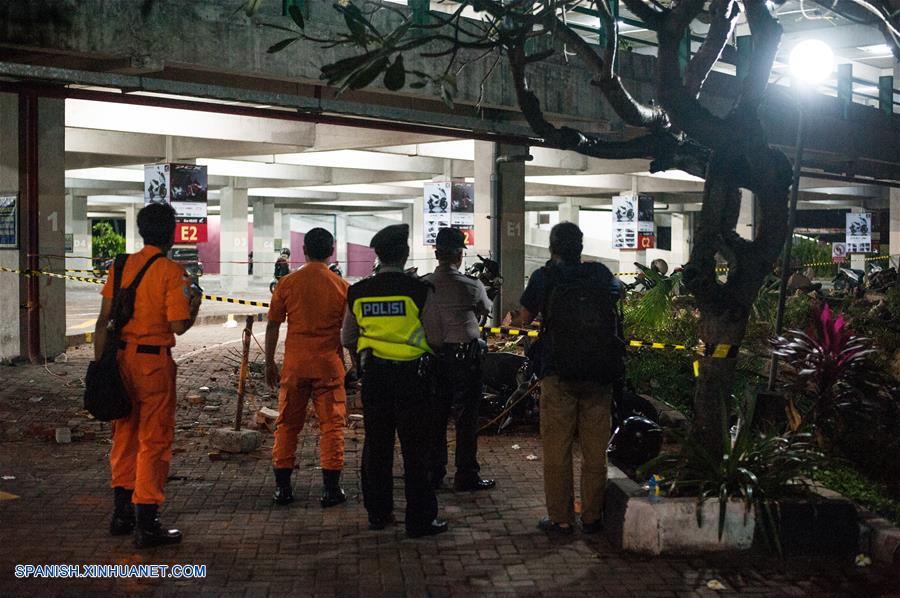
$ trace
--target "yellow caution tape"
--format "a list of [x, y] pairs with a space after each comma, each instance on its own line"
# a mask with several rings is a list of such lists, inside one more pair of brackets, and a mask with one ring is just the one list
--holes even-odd
[[205, 300], [241, 305], [251, 306], [265, 308], [269, 307], [269, 302], [230, 298], [232, 297], [224, 297], [209, 295], [202, 295]]
[[694, 375], [695, 377], [699, 377], [700, 371], [700, 364], [699, 360], [695, 360], [693, 363], [693, 369]]

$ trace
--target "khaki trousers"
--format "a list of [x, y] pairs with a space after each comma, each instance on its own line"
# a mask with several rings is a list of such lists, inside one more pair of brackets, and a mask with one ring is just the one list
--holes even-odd
[[574, 497], [573, 445], [577, 435], [583, 456], [581, 474], [582, 522], [590, 524], [600, 521], [607, 474], [606, 450], [609, 442], [611, 422], [611, 386], [590, 382], [561, 381], [557, 375], [544, 377], [541, 383], [540, 423], [543, 451], [544, 484], [548, 515], [552, 522], [575, 525]]

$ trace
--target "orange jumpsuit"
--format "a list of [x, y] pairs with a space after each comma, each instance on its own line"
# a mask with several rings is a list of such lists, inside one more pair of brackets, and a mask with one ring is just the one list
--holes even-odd
[[[162, 504], [165, 498], [163, 488], [168, 475], [175, 424], [176, 392], [176, 365], [171, 357], [170, 349], [176, 342], [169, 322], [189, 320], [189, 288], [184, 269], [176, 263], [162, 257], [149, 267], [136, 292], [134, 316], [121, 332], [121, 340], [127, 345], [118, 351], [118, 362], [124, 385], [132, 401], [130, 417], [112, 421], [113, 441], [110, 456], [113, 486], [134, 490], [132, 500], [133, 504]], [[128, 257], [122, 276], [121, 287], [127, 287], [147, 260], [161, 250], [151, 246], [146, 246], [139, 252]], [[111, 270], [101, 295], [112, 300], [114, 275]]]
[[274, 468], [293, 468], [299, 433], [304, 426], [309, 398], [313, 399], [320, 427], [320, 463], [323, 470], [342, 470], [344, 455], [343, 431], [346, 417], [346, 395], [344, 389], [344, 366], [340, 335], [349, 284], [322, 263], [312, 262], [280, 280], [272, 297], [267, 318], [271, 322], [288, 322], [283, 366], [280, 379], [279, 404], [279, 415], [276, 422], [273, 462]]

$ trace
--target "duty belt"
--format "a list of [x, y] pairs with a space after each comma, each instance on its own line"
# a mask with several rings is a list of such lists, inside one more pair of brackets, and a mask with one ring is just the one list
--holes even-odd
[[479, 360], [482, 356], [486, 347], [482, 348], [482, 341], [479, 337], [468, 342], [444, 344], [438, 352], [439, 356], [444, 359], [452, 359], [458, 361], [474, 361]]
[[[135, 350], [137, 353], [158, 355], [163, 352], [167, 354], [171, 354], [171, 347], [165, 346], [149, 345], [137, 344]], [[124, 341], [119, 341], [118, 346], [119, 350], [125, 350], [129, 344]]]

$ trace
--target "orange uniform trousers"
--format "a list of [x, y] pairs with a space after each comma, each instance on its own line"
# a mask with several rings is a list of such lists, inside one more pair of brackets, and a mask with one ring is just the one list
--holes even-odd
[[174, 437], [176, 401], [176, 366], [167, 349], [163, 348], [159, 354], [136, 353], [137, 344], [129, 342], [125, 349], [118, 352], [118, 363], [123, 382], [133, 404], [129, 417], [112, 421], [113, 436], [110, 457], [112, 476], [111, 487], [122, 487], [133, 490], [132, 503], [137, 504], [162, 504], [165, 499], [163, 488], [168, 475], [172, 454], [171, 450]]
[[346, 416], [346, 396], [343, 384], [343, 378], [305, 378], [297, 376], [287, 366], [281, 373], [279, 396], [279, 415], [276, 420], [275, 439], [273, 449], [273, 467], [293, 469], [299, 434], [305, 424], [308, 402], [312, 398], [320, 428], [320, 464], [323, 470], [342, 470], [344, 461], [344, 431]]

